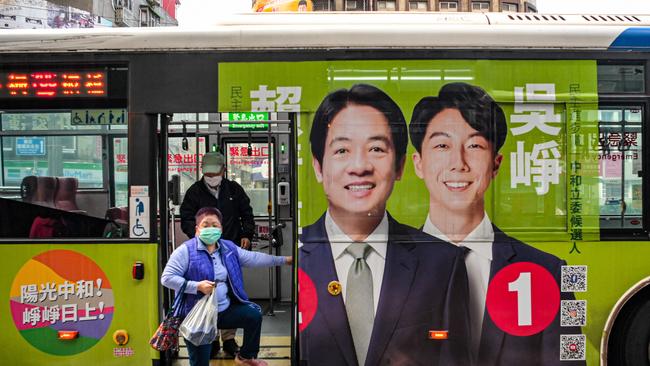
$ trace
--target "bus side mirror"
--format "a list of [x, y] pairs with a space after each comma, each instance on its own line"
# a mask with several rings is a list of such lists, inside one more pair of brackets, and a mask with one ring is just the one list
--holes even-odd
[[175, 175], [172, 175], [171, 179], [168, 183], [169, 198], [175, 206], [180, 204], [180, 176], [177, 174], [173, 174]]

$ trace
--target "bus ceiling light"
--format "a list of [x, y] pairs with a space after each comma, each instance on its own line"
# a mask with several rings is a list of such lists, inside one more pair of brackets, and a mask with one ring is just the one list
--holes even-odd
[[72, 340], [77, 338], [78, 336], [78, 331], [68, 330], [60, 330], [62, 331], [58, 331], [58, 339], [61, 340]]
[[448, 339], [448, 331], [444, 330], [429, 330], [429, 339], [436, 340], [444, 340]]

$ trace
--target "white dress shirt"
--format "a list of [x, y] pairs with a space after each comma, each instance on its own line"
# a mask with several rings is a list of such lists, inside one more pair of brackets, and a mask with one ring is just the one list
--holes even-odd
[[486, 212], [480, 224], [461, 241], [457, 243], [453, 242], [434, 225], [428, 216], [423, 228], [423, 232], [434, 236], [440, 239], [461, 247], [466, 247], [472, 250], [464, 257], [468, 275], [468, 282], [470, 293], [470, 309], [472, 340], [472, 349], [474, 360], [478, 360], [478, 356], [485, 306], [485, 302], [489, 280], [492, 257], [492, 247], [494, 239], [494, 233], [492, 225]]
[[[380, 223], [375, 229], [363, 242], [369, 244], [372, 249], [368, 254], [366, 260], [372, 274], [374, 311], [376, 315], [378, 305], [385, 265], [389, 227], [386, 212]], [[342, 286], [342, 294], [344, 303], [346, 298], [348, 270], [354, 261], [353, 256], [346, 251], [346, 248], [355, 241], [348, 237], [333, 220], [328, 211], [325, 218], [325, 226], [327, 235], [330, 243], [338, 279]]]

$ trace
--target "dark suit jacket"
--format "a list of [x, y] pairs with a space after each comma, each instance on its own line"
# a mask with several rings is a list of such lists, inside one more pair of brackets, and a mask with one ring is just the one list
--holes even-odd
[[[365, 365], [450, 365], [467, 366], [469, 362], [467, 335], [469, 331], [467, 300], [468, 291], [466, 270], [460, 249], [405, 225], [400, 224], [389, 216], [389, 235], [384, 273], [379, 301]], [[324, 215], [316, 223], [304, 228], [301, 237], [302, 246], [299, 250], [299, 267], [314, 281], [318, 299], [317, 311], [310, 324], [299, 334], [300, 365], [317, 366], [358, 366], [344, 303], [341, 295], [335, 296], [329, 294], [327, 288], [329, 282], [338, 279], [329, 241], [326, 232]], [[449, 340], [432, 340], [428, 338], [428, 330], [449, 330]]]
[[[478, 362], [479, 366], [508, 366], [524, 364], [528, 366], [569, 366], [586, 365], [584, 361], [560, 361], [560, 334], [581, 334], [580, 327], [560, 327], [560, 316], [559, 312], [553, 322], [543, 331], [538, 334], [524, 337], [509, 335], [498, 328], [492, 321], [486, 309], [484, 316]], [[555, 277], [559, 287], [560, 285], [561, 266], [566, 264], [566, 262], [550, 254], [537, 249], [520, 241], [510, 237], [494, 226], [495, 237], [492, 250], [493, 256], [490, 272], [490, 280], [500, 270], [507, 265], [518, 262], [532, 262], [545, 268]], [[575, 300], [573, 293], [561, 293], [561, 300]]]

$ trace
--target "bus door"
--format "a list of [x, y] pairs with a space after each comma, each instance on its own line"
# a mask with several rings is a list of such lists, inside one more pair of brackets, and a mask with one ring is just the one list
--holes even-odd
[[[289, 114], [264, 113], [262, 118], [250, 122], [251, 117], [243, 113], [223, 113], [219, 114], [197, 113], [183, 113], [170, 116], [162, 125], [167, 124], [165, 140], [167, 154], [160, 162], [167, 165], [167, 190], [165, 197], [167, 216], [164, 222], [168, 222], [166, 234], [161, 226], [161, 233], [167, 236], [167, 255], [189, 238], [181, 229], [179, 213], [180, 205], [188, 188], [202, 177], [201, 166], [202, 155], [210, 151], [219, 151], [226, 157], [226, 178], [241, 185], [249, 198], [255, 220], [255, 232], [251, 250], [277, 255], [292, 255], [293, 245], [296, 241], [295, 204], [293, 198], [294, 186], [290, 183], [295, 181], [295, 159], [292, 149], [294, 138]], [[251, 299], [260, 300], [267, 315], [275, 315], [277, 301], [291, 301], [291, 267], [279, 267], [256, 269], [249, 268], [244, 271], [246, 290]]]

